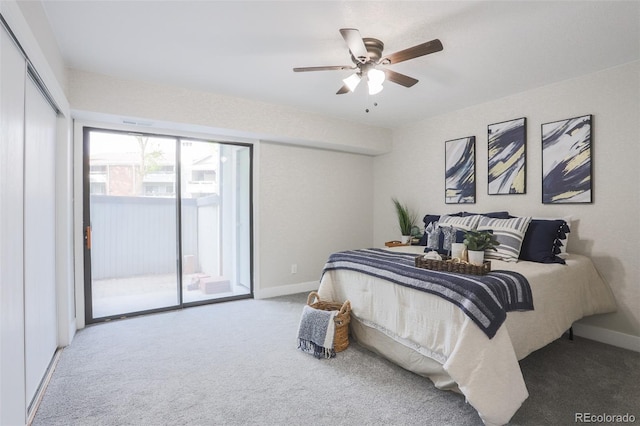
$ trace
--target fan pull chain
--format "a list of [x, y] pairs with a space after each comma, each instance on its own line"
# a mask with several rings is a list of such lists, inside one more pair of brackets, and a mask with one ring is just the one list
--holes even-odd
[[[377, 101], [376, 103], [375, 101], [373, 104], [373, 107], [377, 107], [378, 105]], [[366, 113], [369, 113], [370, 111], [369, 107], [368, 109], [367, 107], [365, 110]]]

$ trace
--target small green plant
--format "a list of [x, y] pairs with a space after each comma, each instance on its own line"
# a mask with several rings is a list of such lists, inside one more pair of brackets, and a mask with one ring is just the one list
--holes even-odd
[[490, 249], [497, 251], [496, 246], [501, 245], [496, 239], [492, 232], [487, 231], [483, 231], [471, 230], [465, 232], [464, 237], [464, 243], [467, 247], [468, 250], [475, 251], [482, 251]]
[[396, 211], [401, 232], [402, 235], [407, 236], [412, 235], [412, 228], [414, 227], [417, 220], [417, 214], [409, 210], [407, 206], [401, 203], [394, 197], [392, 200], [394, 204]]

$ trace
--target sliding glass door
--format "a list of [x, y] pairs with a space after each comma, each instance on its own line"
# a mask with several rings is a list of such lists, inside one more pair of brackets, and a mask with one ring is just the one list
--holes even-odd
[[184, 303], [241, 295], [251, 294], [250, 269], [251, 240], [250, 235], [250, 190], [251, 164], [250, 147], [191, 140], [181, 140], [181, 236], [183, 299]]
[[160, 135], [138, 134], [87, 128], [84, 133], [85, 141], [85, 300], [87, 323], [108, 319], [210, 302], [251, 296], [251, 146], [230, 144]]

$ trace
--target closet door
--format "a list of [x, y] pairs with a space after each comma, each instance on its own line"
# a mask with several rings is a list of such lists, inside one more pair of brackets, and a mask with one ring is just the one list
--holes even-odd
[[24, 93], [26, 70], [26, 62], [3, 28], [0, 28], [0, 275], [0, 424], [5, 425], [24, 424], [26, 420], [24, 373], [24, 348], [23, 247], [23, 205]]
[[45, 99], [33, 81], [29, 78], [26, 83], [25, 100], [24, 217], [24, 280], [26, 384], [26, 403], [30, 404], [57, 348], [57, 328], [55, 276], [55, 151], [56, 113]]

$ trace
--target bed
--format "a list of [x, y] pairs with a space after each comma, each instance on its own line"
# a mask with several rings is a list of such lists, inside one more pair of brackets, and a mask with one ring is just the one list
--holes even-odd
[[[575, 254], [564, 254], [563, 263], [541, 263], [522, 260], [515, 262], [492, 259], [492, 271], [501, 270], [518, 272], [528, 279], [534, 304], [534, 310], [509, 312], [491, 339], [456, 305], [436, 295], [394, 283], [386, 279], [347, 269], [324, 270], [318, 292], [322, 300], [343, 301], [349, 299], [352, 307], [351, 333], [361, 345], [381, 355], [404, 368], [431, 379], [438, 388], [462, 393], [487, 425], [502, 425], [508, 422], [529, 395], [518, 362], [532, 352], [559, 338], [578, 320], [586, 316], [615, 311], [616, 305], [610, 289], [603, 281], [589, 258]], [[384, 249], [391, 253], [410, 253], [423, 256], [425, 246], [401, 246]]]

